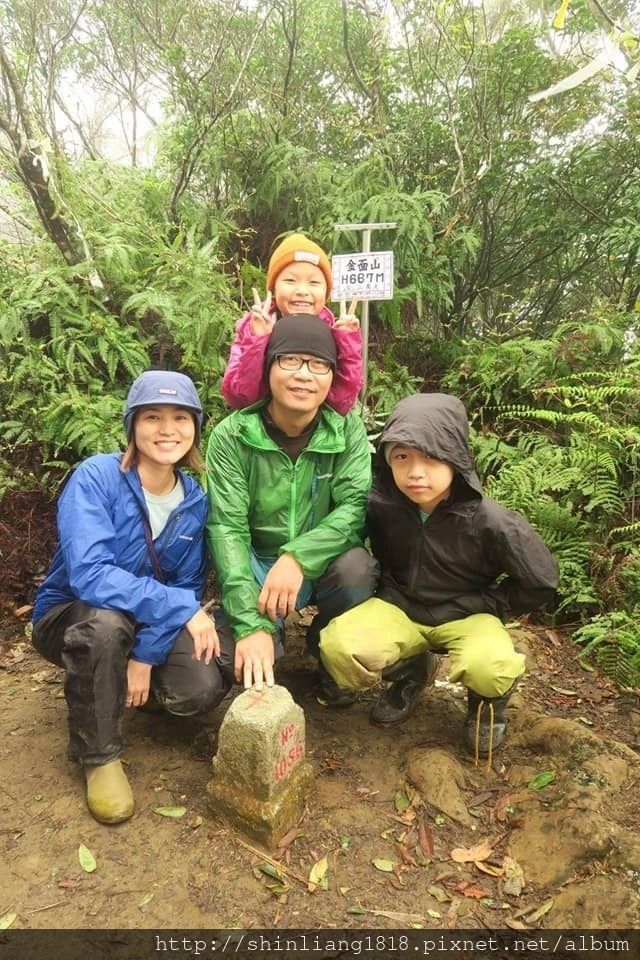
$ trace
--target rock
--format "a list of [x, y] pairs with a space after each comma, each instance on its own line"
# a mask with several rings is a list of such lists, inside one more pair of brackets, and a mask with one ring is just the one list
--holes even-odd
[[416, 787], [425, 801], [456, 822], [469, 827], [475, 823], [473, 817], [469, 814], [466, 801], [462, 792], [466, 783], [465, 773], [460, 763], [446, 751], [439, 748], [424, 749], [416, 748], [407, 753], [407, 774], [409, 779]]
[[[553, 908], [549, 915], [549, 921], [556, 929], [571, 930], [583, 932], [591, 930], [593, 934], [593, 942], [590, 934], [588, 957], [598, 956], [598, 944], [624, 939], [625, 930], [637, 930], [640, 923], [640, 895], [619, 883], [612, 883], [612, 876], [596, 876], [564, 887], [555, 895]], [[615, 952], [606, 952], [607, 957], [615, 956]]]
[[601, 815], [581, 811], [579, 816], [571, 816], [564, 804], [556, 810], [537, 810], [526, 813], [522, 819], [522, 827], [513, 831], [509, 845], [510, 855], [522, 866], [527, 883], [543, 886], [564, 883], [589, 863], [604, 859], [612, 847], [612, 827]]
[[259, 691], [251, 689], [240, 694], [229, 707], [219, 731], [218, 751], [212, 762], [214, 775], [207, 788], [213, 812], [223, 816], [242, 831], [271, 848], [298, 822], [304, 810], [306, 796], [312, 777], [312, 768], [305, 758], [305, 715], [284, 687], [276, 685]]

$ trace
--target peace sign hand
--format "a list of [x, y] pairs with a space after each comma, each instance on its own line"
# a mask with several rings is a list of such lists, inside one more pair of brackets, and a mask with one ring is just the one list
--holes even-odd
[[343, 298], [340, 302], [340, 311], [339, 316], [335, 323], [335, 328], [340, 328], [352, 331], [358, 330], [360, 326], [359, 318], [355, 315], [355, 310], [359, 302], [359, 298], [354, 298], [347, 311], [346, 302]]
[[271, 334], [275, 322], [275, 316], [271, 314], [272, 293], [267, 291], [266, 300], [262, 303], [257, 288], [252, 288], [254, 303], [250, 312], [250, 320], [251, 330], [254, 335], [258, 335]]

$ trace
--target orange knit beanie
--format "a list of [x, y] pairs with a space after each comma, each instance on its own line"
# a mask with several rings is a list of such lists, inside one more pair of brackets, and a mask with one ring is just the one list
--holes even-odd
[[278, 275], [285, 267], [294, 262], [308, 262], [317, 266], [322, 272], [325, 278], [327, 286], [327, 297], [331, 291], [332, 283], [331, 265], [329, 259], [323, 250], [315, 243], [300, 233], [295, 233], [285, 238], [277, 247], [270, 258], [267, 275], [267, 290], [273, 292], [276, 279]]

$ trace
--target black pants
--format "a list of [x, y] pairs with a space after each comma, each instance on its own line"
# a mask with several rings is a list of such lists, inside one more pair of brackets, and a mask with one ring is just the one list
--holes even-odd
[[[64, 693], [67, 702], [70, 739], [69, 757], [87, 765], [103, 764], [116, 758], [122, 750], [122, 720], [125, 707], [128, 657], [135, 640], [136, 625], [132, 616], [119, 611], [96, 608], [79, 600], [54, 606], [33, 626], [33, 645], [49, 661], [65, 669]], [[186, 628], [180, 632], [165, 663], [151, 669], [151, 689], [158, 702], [173, 716], [193, 716], [211, 709], [220, 702], [233, 684], [234, 645], [230, 632], [222, 622], [216, 622], [221, 645], [221, 656], [208, 665], [192, 659], [193, 641]]]
[[331, 620], [368, 599], [374, 594], [379, 578], [379, 563], [362, 547], [354, 547], [337, 557], [314, 583], [312, 601], [317, 605], [318, 611], [307, 630], [306, 643], [308, 651], [319, 659], [319, 648], [320, 632]]
[[[311, 602], [317, 606], [318, 611], [308, 628], [306, 638], [307, 650], [319, 660], [319, 646], [320, 632], [335, 617], [370, 598], [376, 590], [379, 576], [379, 564], [362, 546], [350, 549], [330, 563], [325, 572], [314, 581]], [[274, 637], [276, 658], [282, 653], [282, 620], [278, 619], [279, 628]], [[219, 636], [226, 628], [226, 618], [222, 613], [220, 620], [216, 620]]]

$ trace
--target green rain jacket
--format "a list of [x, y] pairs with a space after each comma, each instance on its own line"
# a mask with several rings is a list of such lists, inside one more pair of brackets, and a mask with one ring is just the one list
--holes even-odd
[[251, 551], [264, 558], [276, 558], [286, 552], [299, 562], [306, 579], [316, 580], [334, 559], [353, 547], [362, 545], [365, 523], [365, 504], [371, 481], [371, 455], [364, 425], [355, 412], [341, 416], [325, 404], [321, 408], [321, 419], [308, 444], [295, 462], [268, 437], [259, 411], [267, 400], [228, 415], [212, 432], [207, 449], [206, 470], [209, 507], [207, 531], [210, 554], [222, 591], [222, 603], [237, 641], [261, 629], [273, 634], [277, 625], [257, 610], [259, 590], [250, 563]]

